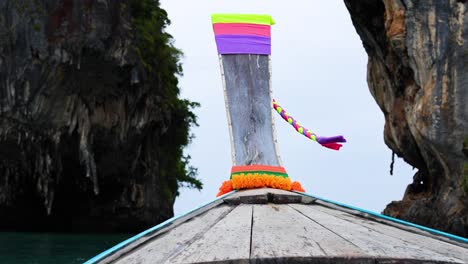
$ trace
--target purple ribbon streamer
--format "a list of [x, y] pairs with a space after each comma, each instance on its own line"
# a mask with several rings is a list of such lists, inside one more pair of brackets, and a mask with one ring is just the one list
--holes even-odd
[[269, 37], [258, 36], [246, 35], [216, 35], [215, 37], [217, 48], [219, 54], [250, 54], [271, 55], [271, 38]]
[[321, 144], [326, 144], [331, 143], [342, 142], [342, 143], [346, 142], [346, 139], [341, 135], [337, 136], [329, 137], [316, 137], [317, 142]]

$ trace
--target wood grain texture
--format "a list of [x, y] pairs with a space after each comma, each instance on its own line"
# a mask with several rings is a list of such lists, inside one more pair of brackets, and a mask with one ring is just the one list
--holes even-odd
[[223, 205], [221, 205], [208, 211], [187, 221], [183, 224], [164, 233], [143, 245], [114, 262], [112, 263], [121, 264], [130, 264], [139, 263], [143, 264], [148, 263], [169, 263], [168, 259], [181, 253], [189, 246], [200, 238], [217, 223], [232, 211], [234, 207]]
[[193, 243], [177, 256], [168, 260], [168, 263], [178, 264], [185, 263], [195, 263], [215, 261], [230, 261], [237, 260], [237, 263], [249, 263], [250, 250], [251, 230], [253, 205], [239, 205], [224, 218], [217, 223], [210, 229], [199, 239]]
[[[462, 263], [468, 263], [468, 248], [458, 246], [426, 236], [410, 232], [388, 225], [376, 222], [369, 219], [357, 217], [341, 211], [331, 209], [321, 206], [314, 206], [315, 210], [314, 213], [318, 214], [323, 213], [331, 216], [336, 219], [340, 219], [348, 226], [354, 226], [357, 230], [359, 225], [369, 231], [368, 233], [384, 237], [390, 237], [399, 240], [397, 245], [416, 245], [422, 249], [420, 250], [428, 250], [440, 255], [447, 257], [446, 261], [458, 261]], [[428, 259], [423, 257], [420, 259]]]
[[[279, 150], [278, 144], [277, 137], [275, 122], [275, 111], [271, 111], [272, 129], [274, 144], [276, 153], [278, 160], [280, 166], [283, 166], [283, 164]], [[268, 57], [269, 63], [269, 73], [270, 71], [269, 90], [270, 98], [273, 99], [274, 99], [273, 95], [273, 91], [272, 76], [271, 78], [272, 72], [272, 63], [271, 56]]]
[[218, 55], [221, 76], [222, 82], [224, 99], [225, 103], [225, 108], [228, 125], [231, 150], [231, 159], [233, 163], [234, 165], [235, 163], [235, 156], [234, 143], [232, 125], [229, 109], [229, 101], [227, 96], [226, 81], [225, 77], [223, 64], [222, 59], [222, 55]]
[[273, 134], [271, 112], [270, 80], [269, 57], [265, 55], [222, 55], [221, 59], [224, 76], [224, 83], [226, 91], [227, 103], [229, 110], [229, 117], [231, 128], [234, 154], [235, 158], [234, 165], [244, 165], [259, 164], [275, 166], [280, 166], [279, 159], [276, 152], [275, 140]]
[[385, 225], [392, 226], [403, 231], [404, 231], [428, 237], [464, 248], [468, 249], [468, 244], [463, 242], [439, 235], [414, 227], [406, 225], [392, 221], [382, 218], [371, 215], [365, 212], [360, 211], [348, 208], [331, 203], [318, 199], [316, 199], [315, 203], [339, 212], [347, 213], [356, 216], [374, 221]]
[[[219, 206], [225, 202], [221, 199], [217, 199], [197, 209], [195, 209], [182, 216], [175, 219], [166, 225], [146, 234], [146, 235], [124, 246], [115, 252], [110, 254], [99, 262], [101, 264], [114, 263], [114, 261], [120, 259], [124, 256], [143, 245], [149, 241], [154, 239], [158, 239], [161, 235], [169, 231], [190, 220], [202, 215], [206, 212], [214, 208]], [[225, 196], [228, 197], [234, 193]]]
[[302, 195], [292, 192], [278, 189], [268, 188], [260, 188], [256, 189], [242, 190], [230, 196], [225, 198], [224, 201], [229, 204], [261, 204], [272, 203], [279, 204], [300, 203], [309, 204], [313, 203], [316, 199]]
[[312, 221], [287, 205], [282, 205], [268, 204], [266, 205], [255, 205], [253, 213], [253, 223], [252, 238], [251, 259], [257, 259], [283, 257], [306, 257], [345, 256], [349, 257], [356, 256], [362, 256], [363, 252], [357, 247], [348, 241]]
[[[378, 229], [372, 229], [356, 223], [363, 220], [349, 214], [343, 215], [330, 214], [331, 210], [320, 206], [306, 206], [298, 204], [292, 204], [291, 207], [295, 209], [326, 229], [331, 230], [360, 248], [367, 255], [375, 257], [388, 258], [390, 257], [404, 259], [415, 259], [426, 260], [443, 261], [455, 263], [465, 263], [459, 259], [440, 254], [430, 249], [424, 247], [420, 245], [421, 241], [416, 243], [408, 243], [402, 239], [380, 231], [383, 224], [377, 225]], [[349, 221], [350, 218], [354, 221]]]
[[[254, 259], [248, 264], [448, 264], [448, 262], [432, 261], [413, 259], [398, 259], [359, 257], [340, 257], [327, 256], [323, 257], [278, 257], [272, 258]], [[222, 263], [216, 262], [216, 264], [226, 264], [228, 263]], [[233, 264], [238, 262], [233, 262], [228, 264]]]
[[[387, 263], [468, 263], [468, 249], [460, 247], [429, 237], [404, 230], [342, 211], [315, 204], [277, 204], [258, 204], [220, 205], [188, 219], [184, 222], [154, 236], [148, 241], [111, 263], [127, 264], [134, 263], [144, 264], [151, 263], [268, 263]], [[238, 197], [254, 197], [272, 193], [289, 195], [287, 191], [265, 188], [236, 193]]]

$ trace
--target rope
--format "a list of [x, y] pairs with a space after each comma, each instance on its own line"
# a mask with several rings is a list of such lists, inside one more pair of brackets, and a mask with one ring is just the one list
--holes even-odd
[[291, 116], [281, 107], [278, 104], [274, 99], [273, 101], [273, 107], [281, 116], [284, 120], [294, 127], [297, 132], [303, 135], [312, 140], [317, 142], [324, 147], [335, 150], [339, 150], [342, 146], [341, 142], [342, 143], [346, 142], [346, 140], [342, 135], [330, 137], [320, 137], [313, 133], [308, 129], [303, 127]]

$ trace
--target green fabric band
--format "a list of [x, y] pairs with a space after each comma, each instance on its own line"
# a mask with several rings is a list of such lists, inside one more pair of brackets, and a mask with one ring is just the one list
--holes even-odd
[[256, 174], [254, 173], [260, 174], [264, 174], [271, 175], [279, 177], [287, 178], [289, 177], [288, 174], [275, 172], [263, 171], [248, 171], [246, 172], [240, 172], [232, 173], [231, 176], [231, 180], [234, 175], [238, 175], [245, 174], [243, 175], [252, 174]]
[[274, 25], [275, 21], [273, 19], [270, 15], [245, 14], [212, 14], [211, 19], [212, 17], [212, 22], [213, 24], [218, 23], [244, 23], [255, 24], [270, 25]]

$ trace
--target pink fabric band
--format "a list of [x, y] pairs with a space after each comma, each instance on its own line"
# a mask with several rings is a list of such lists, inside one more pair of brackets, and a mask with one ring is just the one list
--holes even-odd
[[216, 35], [247, 35], [262, 36], [271, 37], [271, 27], [268, 25], [253, 24], [241, 23], [214, 23], [213, 28]]

